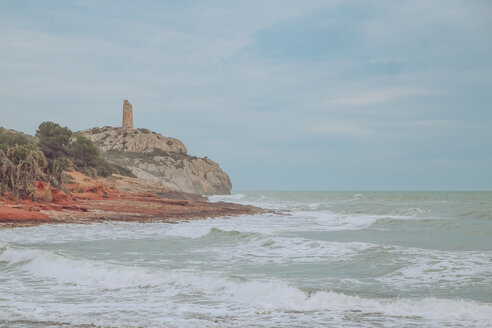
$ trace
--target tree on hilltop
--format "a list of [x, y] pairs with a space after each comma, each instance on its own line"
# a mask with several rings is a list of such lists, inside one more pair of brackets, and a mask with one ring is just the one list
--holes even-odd
[[77, 135], [76, 140], [70, 144], [70, 154], [74, 162], [78, 166], [96, 166], [100, 157], [99, 151], [96, 145], [89, 139], [81, 135]]
[[36, 137], [38, 137], [38, 146], [43, 152], [47, 158], [52, 159], [59, 158], [68, 155], [68, 147], [72, 135], [72, 131], [67, 127], [63, 127], [56, 123], [50, 122], [42, 122], [39, 126], [36, 132]]
[[33, 140], [28, 139], [28, 137], [22, 133], [0, 127], [0, 150], [1, 150], [6, 153], [9, 147], [18, 146], [29, 144], [34, 144]]

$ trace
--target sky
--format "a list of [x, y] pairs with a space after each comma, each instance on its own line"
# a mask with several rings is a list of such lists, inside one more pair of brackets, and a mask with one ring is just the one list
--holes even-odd
[[98, 126], [120, 126], [123, 100], [128, 99], [133, 104], [135, 128], [146, 128], [183, 141], [191, 154], [212, 158], [230, 175], [234, 190], [492, 190], [492, 18], [492, 2], [463, 0], [342, 1], [292, 0], [129, 1], [55, 0], [40, 1], [0, 0], [0, 125], [33, 135], [42, 121], [54, 121], [75, 131]]

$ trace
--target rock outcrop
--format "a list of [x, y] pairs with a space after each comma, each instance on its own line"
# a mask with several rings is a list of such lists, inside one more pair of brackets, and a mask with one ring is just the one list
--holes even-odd
[[[255, 207], [222, 202], [206, 202], [204, 196], [181, 193], [144, 180], [114, 174], [109, 178], [98, 177], [92, 178], [74, 170], [65, 171], [69, 178], [63, 187], [68, 193], [55, 189], [47, 182], [35, 181], [35, 187], [40, 197], [37, 201], [27, 198], [13, 201], [7, 197], [0, 195], [0, 228], [25, 227], [48, 223], [84, 224], [98, 222], [116, 221], [133, 222], [160, 222], [175, 223], [182, 220], [186, 220], [260, 213], [265, 211]], [[51, 194], [51, 201], [44, 196]]]
[[228, 175], [222, 171], [218, 164], [207, 158], [201, 158], [188, 155], [185, 145], [178, 139], [165, 137], [147, 129], [133, 129], [106, 127], [78, 132], [93, 141], [101, 150], [105, 158], [112, 162], [130, 169], [138, 178], [157, 183], [165, 187], [188, 193], [207, 195], [216, 194], [230, 194], [232, 186]]

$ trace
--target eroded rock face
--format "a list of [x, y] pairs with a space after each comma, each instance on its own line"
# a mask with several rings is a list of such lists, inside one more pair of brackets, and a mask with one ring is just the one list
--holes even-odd
[[150, 181], [175, 190], [189, 193], [206, 195], [217, 194], [229, 194], [232, 188], [229, 176], [212, 160], [188, 155], [186, 147], [180, 140], [166, 137], [146, 129], [139, 129], [133, 130], [121, 128], [104, 127], [79, 132], [90, 139], [98, 145], [106, 158], [110, 161], [128, 168], [139, 178]]
[[183, 143], [179, 139], [165, 137], [160, 134], [151, 131], [147, 129], [134, 129], [124, 128], [104, 127], [102, 128], [95, 128], [79, 132], [97, 144], [102, 151], [105, 152], [112, 150], [141, 153], [148, 153], [153, 152], [155, 148], [168, 152], [174, 152], [186, 154], [187, 150]]

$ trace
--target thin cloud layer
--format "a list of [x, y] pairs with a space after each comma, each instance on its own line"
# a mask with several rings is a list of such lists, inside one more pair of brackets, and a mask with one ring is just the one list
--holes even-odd
[[492, 84], [492, 23], [488, 18], [492, 8], [487, 2], [435, 1], [368, 2], [362, 1], [245, 1], [177, 2], [147, 1], [143, 3], [128, 1], [16, 1], [0, 5], [0, 84], [0, 125], [32, 133], [43, 120], [57, 121], [75, 130], [107, 125], [119, 126], [122, 99], [130, 99], [134, 105], [136, 126], [149, 128], [184, 141], [192, 153], [213, 158], [230, 174], [235, 189], [308, 189], [335, 190], [360, 189], [490, 189], [492, 185], [492, 152], [489, 145], [492, 135], [492, 101], [489, 95]]

